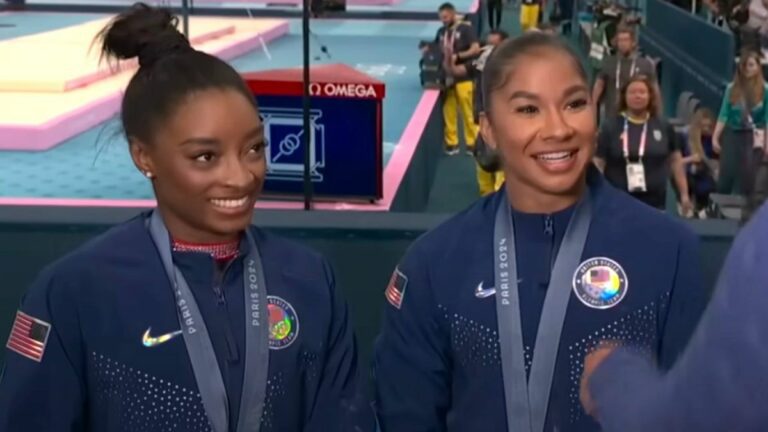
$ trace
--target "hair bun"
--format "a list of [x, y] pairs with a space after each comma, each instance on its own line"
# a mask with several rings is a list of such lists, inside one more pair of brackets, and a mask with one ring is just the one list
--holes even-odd
[[193, 50], [187, 38], [177, 30], [178, 19], [168, 9], [160, 8], [155, 8], [143, 3], [136, 3], [127, 11], [119, 15], [108, 24], [99, 35], [102, 43], [102, 55], [119, 59], [127, 59], [138, 57], [140, 66], [147, 67], [153, 64], [160, 59], [168, 55]]

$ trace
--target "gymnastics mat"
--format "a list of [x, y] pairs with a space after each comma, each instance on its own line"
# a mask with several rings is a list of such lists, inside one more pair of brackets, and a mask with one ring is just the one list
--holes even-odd
[[[0, 150], [42, 151], [50, 148], [109, 119], [118, 111], [122, 92], [134, 73], [132, 69], [124, 70], [96, 81], [88, 85], [65, 91], [48, 92], [0, 91]], [[197, 28], [220, 29], [234, 26], [234, 31], [216, 38], [195, 44], [195, 48], [227, 60], [232, 59], [254, 49], [266, 49], [267, 42], [285, 35], [289, 29], [288, 21], [273, 19], [224, 19], [191, 17], [190, 30]], [[57, 77], [57, 67], [47, 67], [50, 76]], [[207, 21], [212, 22], [206, 27], [202, 24]], [[214, 25], [215, 21], [220, 22], [218, 27]]]
[[[95, 36], [110, 20], [104, 19], [56, 30], [0, 42], [0, 58], [15, 59], [11, 62], [6, 62], [0, 70], [0, 91], [47, 92], [61, 92], [84, 86], [123, 70], [134, 69], [137, 61], [122, 62], [118, 65], [100, 61], [98, 48], [94, 43]], [[190, 30], [190, 38], [193, 44], [201, 44], [235, 32], [234, 26], [216, 19], [200, 19]]]

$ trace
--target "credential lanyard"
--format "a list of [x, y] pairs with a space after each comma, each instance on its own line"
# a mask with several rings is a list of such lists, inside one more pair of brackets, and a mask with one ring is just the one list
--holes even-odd
[[542, 432], [545, 425], [554, 370], [560, 343], [560, 338], [570, 296], [573, 275], [580, 262], [589, 229], [591, 218], [591, 200], [588, 191], [584, 198], [579, 202], [565, 234], [553, 267], [536, 338], [530, 380], [526, 379], [520, 305], [518, 291], [518, 278], [513, 220], [509, 202], [505, 196], [497, 210], [494, 231], [496, 306], [508, 429], [509, 432]]
[[443, 35], [443, 44], [444, 50], [448, 50], [453, 51], [453, 48], [456, 31], [455, 24], [451, 26], [446, 28]]
[[[150, 218], [148, 227], [152, 238], [158, 250], [175, 295], [178, 318], [203, 404], [214, 432], [229, 432], [229, 405], [222, 377], [209, 334], [193, 295], [183, 275], [173, 263], [169, 234], [158, 211], [154, 210]], [[244, 259], [245, 272], [244, 283], [246, 339], [245, 369], [237, 432], [258, 432], [264, 406], [269, 358], [268, 317], [265, 308], [267, 293], [262, 262], [252, 234], [245, 230], [251, 251]]]
[[[628, 125], [629, 121], [625, 116], [622, 138], [622, 145], [623, 155], [627, 163], [630, 163], [629, 142], [629, 129]], [[647, 140], [647, 136], [648, 120], [643, 124], [643, 128], [641, 133], [639, 146], [638, 151], [638, 162], [642, 163], [642, 159], [644, 156]]]

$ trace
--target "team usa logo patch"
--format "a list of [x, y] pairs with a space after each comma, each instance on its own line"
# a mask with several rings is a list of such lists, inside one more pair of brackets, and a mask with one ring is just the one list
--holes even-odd
[[408, 283], [408, 279], [400, 270], [396, 268], [385, 291], [385, 296], [388, 302], [397, 309], [401, 308], [406, 288]]
[[576, 295], [581, 302], [589, 307], [597, 309], [608, 309], [620, 303], [626, 295], [628, 287], [628, 281], [625, 271], [617, 262], [605, 257], [596, 257], [585, 261], [578, 266], [573, 278], [573, 288]]
[[292, 344], [297, 339], [299, 332], [299, 322], [297, 314], [291, 304], [279, 297], [275, 296], [268, 296], [269, 338], [269, 345], [270, 349], [278, 350], [286, 348]]
[[44, 354], [51, 327], [50, 324], [19, 311], [17, 311], [16, 317], [12, 327], [11, 333], [7, 343], [7, 348], [16, 353], [37, 362], [41, 362]]

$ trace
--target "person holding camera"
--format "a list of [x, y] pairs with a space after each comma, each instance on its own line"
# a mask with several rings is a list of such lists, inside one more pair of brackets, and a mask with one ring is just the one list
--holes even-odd
[[688, 214], [692, 209], [680, 143], [672, 126], [658, 115], [658, 100], [651, 80], [643, 75], [632, 76], [624, 86], [620, 94], [619, 105], [620, 114], [604, 125], [599, 135], [595, 163], [604, 174], [609, 183], [647, 204], [660, 210], [664, 210], [666, 206], [666, 193], [671, 171], [678, 191], [683, 214]]
[[472, 75], [466, 66], [480, 54], [481, 50], [477, 35], [474, 29], [470, 24], [459, 19], [454, 6], [450, 3], [444, 3], [439, 8], [439, 16], [444, 26], [437, 31], [435, 43], [441, 45], [443, 57], [444, 87], [443, 112], [445, 125], [444, 134], [444, 141], [446, 153], [450, 155], [458, 154], [458, 114], [461, 113], [465, 142], [469, 154], [474, 154], [475, 142], [478, 132], [478, 127], [474, 119], [473, 107], [474, 95], [474, 84]]

